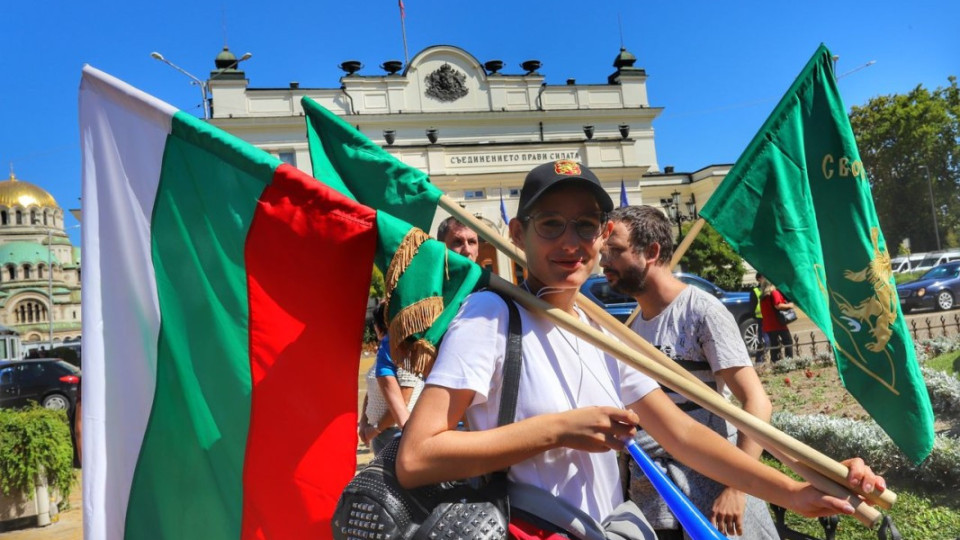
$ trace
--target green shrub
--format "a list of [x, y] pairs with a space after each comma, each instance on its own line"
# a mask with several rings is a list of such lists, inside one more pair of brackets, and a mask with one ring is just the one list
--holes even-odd
[[917, 280], [924, 272], [906, 272], [904, 273], [900, 273], [894, 274], [895, 282], [897, 285], [904, 283]]
[[45, 409], [35, 404], [25, 409], [0, 409], [0, 490], [7, 495], [16, 490], [32, 493], [36, 485], [37, 474], [41, 469], [45, 471], [48, 484], [60, 491], [64, 499], [68, 497], [75, 480], [73, 465], [73, 451], [70, 431], [65, 411]]
[[841, 459], [853, 456], [860, 456], [875, 470], [885, 475], [891, 475], [901, 478], [909, 478], [921, 486], [937, 490], [945, 489], [955, 492], [960, 488], [960, 440], [943, 435], [936, 435], [934, 442], [934, 447], [929, 457], [919, 466], [915, 465], [904, 456], [875, 422], [834, 418], [823, 415], [800, 416], [782, 412], [774, 413], [771, 423], [784, 432], [835, 459]]

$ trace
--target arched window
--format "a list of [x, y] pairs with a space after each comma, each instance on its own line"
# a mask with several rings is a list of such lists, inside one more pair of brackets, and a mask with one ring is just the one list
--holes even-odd
[[15, 266], [11, 264], [7, 266], [8, 273], [9, 275], [9, 280], [13, 282], [16, 278], [16, 270]]
[[45, 265], [39, 263], [38, 268], [38, 279], [44, 279], [44, 275]]
[[0, 210], [0, 225], [8, 225], [8, 213], [6, 210], [2, 210], [1, 212]]
[[25, 264], [23, 267], [23, 275], [25, 280], [27, 280], [31, 279], [31, 268], [30, 266]]
[[43, 223], [44, 225], [48, 225], [48, 214], [47, 210], [44, 210], [43, 215]]
[[30, 223], [31, 225], [36, 224], [38, 224], [37, 214], [35, 209], [31, 209], [30, 212]]
[[16, 225], [22, 225], [23, 223], [23, 218], [22, 211], [18, 209], [17, 211], [16, 209]]

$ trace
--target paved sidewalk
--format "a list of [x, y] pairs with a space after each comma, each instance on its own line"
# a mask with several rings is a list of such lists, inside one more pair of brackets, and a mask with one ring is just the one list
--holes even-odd
[[57, 521], [46, 527], [40, 527], [0, 533], [0, 539], [5, 540], [81, 540], [83, 536], [82, 519], [82, 499], [80, 482], [82, 474], [78, 469], [78, 482], [69, 498], [70, 510], [63, 511], [56, 516]]

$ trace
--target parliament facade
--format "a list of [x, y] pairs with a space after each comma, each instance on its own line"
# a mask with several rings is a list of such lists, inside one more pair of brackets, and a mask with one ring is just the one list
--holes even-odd
[[[419, 52], [405, 65], [398, 61], [385, 61], [378, 70], [364, 70], [360, 61], [343, 61], [339, 88], [302, 88], [295, 81], [282, 88], [253, 88], [245, 72], [238, 69], [238, 60], [226, 49], [218, 55], [208, 83], [211, 93], [212, 123], [309, 173], [311, 169], [300, 97], [307, 95], [345, 120], [403, 162], [426, 172], [435, 185], [493, 228], [507, 232], [500, 210], [501, 197], [508, 217], [514, 216], [524, 175], [536, 164], [557, 159], [573, 159], [592, 168], [616, 202], [624, 191], [630, 204], [648, 204], [662, 207], [677, 223], [694, 218], [731, 166], [710, 166], [692, 173], [680, 173], [658, 165], [652, 124], [663, 109], [648, 103], [645, 70], [635, 66], [636, 58], [623, 48], [613, 57], [612, 71], [606, 81], [581, 83], [569, 78], [564, 85], [546, 84], [539, 60], [509, 63], [521, 70], [511, 69], [501, 59], [481, 62], [465, 50], [441, 44]], [[490, 245], [482, 244], [478, 262], [505, 277], [514, 277], [520, 270]], [[439, 209], [431, 233], [446, 214]]]

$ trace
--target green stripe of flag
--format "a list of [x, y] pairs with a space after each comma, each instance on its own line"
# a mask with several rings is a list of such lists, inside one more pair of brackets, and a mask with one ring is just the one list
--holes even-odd
[[126, 538], [179, 538], [234, 539], [240, 536], [243, 496], [242, 471], [250, 418], [251, 396], [248, 325], [247, 280], [244, 258], [245, 239], [259, 198], [280, 161], [264, 153], [249, 151], [234, 143], [221, 132], [186, 114], [176, 113], [166, 147], [152, 222], [152, 248], [162, 320], [158, 348], [156, 395], [133, 481], [126, 521]]

